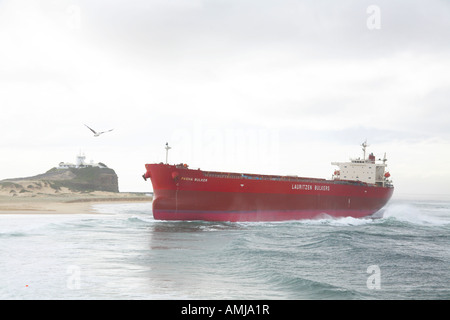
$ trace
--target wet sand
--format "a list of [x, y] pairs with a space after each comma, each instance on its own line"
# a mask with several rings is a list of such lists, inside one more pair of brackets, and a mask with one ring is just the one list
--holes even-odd
[[101, 203], [122, 202], [152, 202], [152, 196], [139, 195], [132, 193], [88, 193], [90, 194], [38, 195], [40, 196], [24, 197], [0, 196], [0, 214], [84, 214], [95, 213], [92, 207], [93, 204]]

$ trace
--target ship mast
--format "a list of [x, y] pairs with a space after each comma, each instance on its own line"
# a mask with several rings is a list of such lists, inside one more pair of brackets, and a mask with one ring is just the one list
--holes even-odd
[[366, 158], [366, 147], [370, 146], [367, 144], [367, 140], [365, 141], [360, 145], [364, 148], [362, 148], [364, 156], [363, 159], [365, 162]]
[[169, 146], [167, 141], [166, 143], [166, 147], [165, 145], [166, 153], [166, 164], [168, 164], [168, 151], [172, 148], [170, 147]]

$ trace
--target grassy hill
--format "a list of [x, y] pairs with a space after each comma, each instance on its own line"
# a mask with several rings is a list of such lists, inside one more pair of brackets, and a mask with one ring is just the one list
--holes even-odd
[[0, 192], [4, 195], [16, 195], [30, 193], [42, 193], [46, 194], [78, 192], [91, 192], [96, 191], [119, 192], [118, 185], [118, 178], [114, 170], [106, 167], [88, 167], [60, 169], [56, 168], [49, 169], [46, 173], [31, 177], [10, 179], [0, 181]]

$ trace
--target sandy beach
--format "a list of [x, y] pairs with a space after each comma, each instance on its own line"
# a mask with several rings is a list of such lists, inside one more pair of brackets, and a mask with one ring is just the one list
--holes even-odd
[[93, 193], [80, 194], [76, 193], [72, 194], [54, 195], [41, 195], [22, 197], [18, 196], [14, 197], [10, 196], [0, 196], [0, 214], [78, 214], [95, 213], [92, 207], [93, 204], [101, 203], [120, 202], [151, 202], [152, 197], [140, 194], [129, 193], [91, 192]]

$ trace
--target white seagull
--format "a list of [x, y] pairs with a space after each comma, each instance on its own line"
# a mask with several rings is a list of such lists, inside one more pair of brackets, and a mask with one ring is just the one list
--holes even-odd
[[97, 137], [104, 133], [112, 131], [114, 129], [107, 130], [109, 131], [97, 132], [85, 124], [86, 127], [88, 128], [94, 133], [94, 137]]

